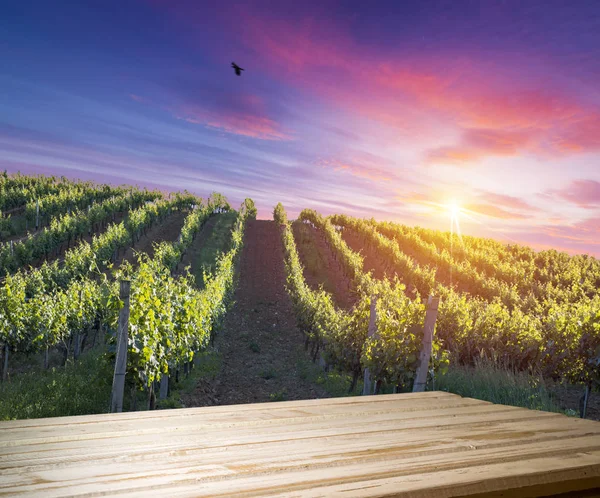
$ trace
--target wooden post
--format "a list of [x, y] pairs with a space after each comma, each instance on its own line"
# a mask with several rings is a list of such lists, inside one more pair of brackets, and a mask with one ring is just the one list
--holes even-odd
[[[371, 298], [370, 311], [370, 320], [368, 330], [368, 337], [372, 337], [376, 334], [377, 328], [376, 319], [377, 321], [377, 313], [376, 309], [377, 297], [376, 295]], [[370, 372], [367, 367], [364, 372], [364, 382], [362, 395], [370, 395], [373, 384], [373, 380], [371, 378]]]
[[160, 379], [159, 399], [166, 399], [168, 395], [168, 389], [169, 377], [167, 374], [163, 374]]
[[154, 386], [155, 382], [152, 382], [148, 387], [148, 402], [147, 409], [150, 410], [154, 410], [156, 406], [156, 399], [155, 395]]
[[11, 240], [10, 243], [10, 249], [11, 257], [14, 257], [14, 249], [13, 240]]
[[9, 347], [8, 343], [5, 343], [3, 348], [4, 358], [2, 372], [2, 382], [6, 381], [8, 373], [9, 348]]
[[429, 362], [431, 355], [433, 335], [439, 304], [440, 297], [429, 296], [425, 320], [422, 347], [419, 357], [419, 364], [417, 368], [416, 375], [413, 387], [413, 392], [424, 392], [426, 384]]
[[39, 226], [39, 199], [37, 199], [36, 202], [36, 230], [38, 230]]
[[319, 357], [319, 362], [318, 362], [320, 369], [321, 367], [324, 371], [325, 370], [327, 365], [323, 355], [323, 352], [320, 352]]
[[131, 282], [123, 279], [120, 283], [120, 297], [124, 302], [124, 306], [120, 311], [118, 325], [117, 351], [111, 399], [111, 413], [122, 412], [127, 361], [128, 339], [128, 326], [130, 309], [130, 290]]
[[590, 394], [591, 390], [591, 386], [589, 382], [588, 384], [587, 382], [584, 394], [580, 402], [580, 418], [584, 419], [586, 416], [587, 408]]

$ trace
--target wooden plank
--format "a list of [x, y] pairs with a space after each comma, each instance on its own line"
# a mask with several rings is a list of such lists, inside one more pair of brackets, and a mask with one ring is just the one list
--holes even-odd
[[[267, 432], [262, 427], [245, 429], [242, 434], [237, 431], [207, 430], [187, 431], [183, 433], [174, 433], [167, 439], [157, 439], [155, 435], [146, 435], [120, 436], [116, 445], [114, 438], [101, 439], [93, 441], [94, 455], [121, 456], [138, 449], [145, 453], [148, 446], [153, 452], [166, 451], [186, 451], [193, 447], [198, 448], [258, 444], [265, 444], [282, 440], [288, 442], [299, 439], [329, 438], [336, 435], [357, 435], [374, 434], [385, 439], [391, 430], [398, 434], [409, 432], [417, 433], [435, 427], [443, 428], [478, 427], [490, 428], [492, 424], [507, 421], [537, 423], [544, 418], [553, 418], [557, 415], [538, 413], [534, 417], [517, 410], [506, 410], [495, 412], [482, 419], [480, 410], [468, 414], [464, 408], [464, 416], [460, 417], [450, 414], [438, 418], [418, 420], [414, 419], [403, 420], [401, 416], [380, 415], [373, 419], [375, 426], [367, 425], [368, 429], [357, 431], [355, 421], [346, 421], [332, 425], [330, 421], [324, 421], [308, 426], [304, 424], [292, 426], [284, 425], [271, 427]], [[49, 458], [49, 454], [56, 460], [86, 457], [90, 458], [90, 442], [86, 440], [78, 440], [59, 443], [42, 443], [32, 446], [13, 446], [3, 449], [0, 459], [0, 470], [25, 459], [31, 463]]]
[[[355, 484], [376, 479], [396, 477], [402, 482], [418, 481], [423, 489], [444, 489], [447, 475], [455, 471], [463, 475], [462, 482], [474, 484], [481, 480], [479, 467], [516, 463], [515, 467], [523, 466], [523, 461], [531, 468], [531, 462], [535, 462], [535, 471], [544, 470], [544, 460], [552, 461], [547, 473], [532, 472], [528, 479], [529, 484], [561, 482], [571, 473], [576, 474], [583, 468], [590, 475], [600, 478], [598, 463], [600, 455], [600, 437], [570, 439], [551, 443], [546, 442], [522, 447], [465, 451], [458, 462], [454, 453], [439, 452], [433, 455], [399, 456], [381, 455], [377, 458], [364, 458], [342, 465], [336, 462], [315, 462], [308, 464], [302, 459], [278, 465], [275, 461], [269, 469], [248, 460], [243, 464], [216, 465], [211, 462], [188, 462], [184, 465], [148, 467], [141, 471], [130, 472], [127, 465], [92, 466], [80, 465], [66, 469], [32, 473], [29, 483], [8, 484], [0, 489], [0, 495], [18, 496], [22, 492], [42, 493], [46, 496], [66, 496], [88, 492], [143, 491], [149, 494], [171, 494], [175, 487], [194, 485], [194, 496], [233, 496], [237, 494], [248, 496], [262, 496], [291, 491], [303, 491], [325, 485]], [[510, 473], [503, 473], [505, 490], [521, 485], [521, 478], [512, 479]], [[583, 458], [580, 453], [597, 455], [594, 459]]]
[[560, 415], [493, 404], [437, 392], [218, 407], [75, 417], [71, 425], [60, 419], [0, 422], [0, 496], [86, 496], [118, 493], [133, 496], [447, 496], [533, 496], [540, 493], [579, 492], [600, 483], [600, 424], [589, 420], [573, 419]]
[[[164, 418], [166, 419], [195, 417], [199, 415], [246, 413], [256, 411], [267, 411], [272, 414], [277, 411], [313, 407], [328, 412], [329, 407], [349, 405], [354, 408], [361, 405], [370, 405], [391, 402], [410, 404], [413, 400], [422, 399], [435, 406], [435, 399], [469, 399], [453, 394], [441, 391], [421, 393], [410, 393], [357, 397], [326, 398], [268, 403], [259, 403], [179, 409], [171, 409], [156, 411], [127, 412], [108, 414], [84, 415], [38, 419], [31, 419], [4, 421], [0, 421], [0, 429], [9, 428], [44, 426], [71, 426], [75, 424], [87, 424], [92, 425], [98, 422], [110, 422], [129, 420], [138, 421], [146, 419]], [[483, 404], [490, 404], [480, 400], [470, 400]]]
[[301, 410], [257, 411], [246, 413], [218, 414], [212, 415], [208, 414], [176, 421], [170, 417], [160, 416], [144, 421], [112, 422], [110, 418], [90, 424], [68, 425], [45, 425], [40, 427], [14, 428], [0, 438], [0, 447], [9, 446], [15, 441], [22, 445], [29, 444], [37, 439], [56, 438], [62, 440], [103, 437], [112, 437], [117, 434], [151, 432], [179, 431], [188, 426], [196, 427], [206, 425], [215, 428], [239, 428], [257, 425], [271, 425], [283, 422], [287, 424], [297, 422], [306, 423], [325, 418], [330, 419], [351, 417], [355, 419], [367, 418], [380, 413], [404, 413], [408, 416], [423, 417], [422, 411], [433, 415], [443, 409], [470, 406], [482, 407], [486, 405], [476, 400], [456, 398], [446, 400], [438, 400], [434, 406], [428, 402], [417, 402], [400, 404], [393, 402], [373, 404], [359, 404], [354, 411], [343, 407], [332, 407], [328, 410], [324, 410], [320, 407], [307, 407]]
[[[458, 452], [497, 447], [555, 441], [559, 439], [582, 437], [581, 431], [569, 429], [554, 432], [555, 420], [547, 420], [537, 424], [535, 431], [524, 432], [520, 423], [511, 421], [495, 426], [492, 431], [487, 427], [475, 427], [469, 437], [463, 437], [464, 429], [436, 428], [428, 432], [427, 437], [421, 437], [416, 433], [402, 434], [391, 432], [383, 437], [381, 433], [348, 434], [332, 435], [319, 438], [327, 444], [315, 443], [314, 437], [294, 441], [285, 439], [269, 442], [234, 443], [230, 445], [202, 446], [189, 443], [177, 449], [169, 448], [158, 448], [150, 444], [125, 451], [113, 451], [107, 455], [93, 454], [63, 457], [59, 460], [51, 457], [27, 462], [28, 472], [48, 471], [68, 463], [76, 463], [85, 460], [85, 466], [107, 466], [116, 458], [131, 471], [137, 467], [143, 471], [154, 465], [162, 468], [187, 464], [191, 461], [206, 461], [224, 466], [243, 465], [248, 461], [265, 466], [296, 460], [300, 457], [318, 460], [321, 464], [329, 460], [337, 462], [368, 458], [388, 458], [394, 454], [411, 455], [434, 454], [439, 451]], [[11, 462], [1, 467], [5, 476], [20, 474], [23, 462]], [[294, 449], [293, 455], [280, 455], [291, 443]]]

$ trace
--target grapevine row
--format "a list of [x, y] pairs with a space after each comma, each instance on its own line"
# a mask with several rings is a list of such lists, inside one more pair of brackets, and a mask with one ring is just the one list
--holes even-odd
[[21, 174], [9, 175], [4, 171], [0, 176], [0, 211], [10, 211], [16, 208], [22, 207], [29, 201], [50, 194], [56, 194], [64, 190], [67, 190], [74, 186], [94, 188], [93, 182], [75, 182], [62, 177], [60, 179], [53, 176], [48, 177], [43, 175], [34, 176], [22, 175]]
[[[398, 386], [410, 385], [418, 364], [418, 353], [421, 346], [425, 308], [419, 299], [411, 301], [406, 295], [404, 286], [397, 282], [373, 280], [362, 272], [360, 257], [351, 253], [329, 222], [313, 211], [304, 211], [299, 218], [324, 228], [331, 243], [339, 248], [359, 290], [360, 298], [350, 312], [336, 308], [330, 295], [322, 290], [313, 291], [306, 283], [291, 228], [288, 223], [282, 223], [281, 230], [287, 279], [287, 285], [301, 330], [306, 334], [307, 346], [312, 345], [312, 352], [315, 358], [320, 350], [324, 353], [325, 363], [352, 374], [353, 379], [350, 391], [354, 390], [358, 379], [364, 368], [369, 368], [373, 376], [378, 380]], [[372, 337], [367, 336], [370, 316], [371, 296], [377, 296], [377, 334]]]
[[335, 225], [347, 227], [360, 236], [365, 247], [370, 244], [404, 282], [415, 284], [421, 294], [440, 294], [441, 299], [436, 326], [436, 334], [446, 349], [452, 352], [453, 361], [470, 364], [474, 358], [483, 354], [511, 367], [538, 371], [557, 379], [562, 378], [577, 382], [588, 382], [600, 375], [600, 295], [582, 296], [574, 303], [563, 301], [548, 301], [543, 314], [535, 305], [527, 306], [522, 304], [512, 308], [497, 299], [489, 302], [479, 297], [461, 293], [440, 283], [433, 282], [423, 287], [423, 269], [412, 262], [401, 250], [397, 242], [382, 236], [369, 222], [343, 216], [334, 216], [330, 219]]
[[100, 203], [92, 205], [87, 209], [80, 210], [65, 214], [58, 218], [54, 218], [49, 225], [40, 232], [30, 235], [26, 238], [16, 243], [5, 243], [0, 246], [0, 277], [4, 276], [43, 258], [49, 258], [54, 251], [58, 254], [61, 247], [66, 243], [68, 249], [72, 242], [76, 241], [91, 232], [94, 225], [115, 216], [116, 213], [125, 211], [156, 198], [156, 194], [145, 192], [133, 191], [126, 197], [119, 196], [111, 197]]

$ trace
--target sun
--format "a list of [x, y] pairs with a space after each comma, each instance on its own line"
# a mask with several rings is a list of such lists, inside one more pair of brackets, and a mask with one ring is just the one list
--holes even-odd
[[459, 204], [455, 201], [453, 199], [447, 206], [448, 212], [452, 220], [453, 219], [458, 219], [459, 216], [461, 212], [461, 208]]

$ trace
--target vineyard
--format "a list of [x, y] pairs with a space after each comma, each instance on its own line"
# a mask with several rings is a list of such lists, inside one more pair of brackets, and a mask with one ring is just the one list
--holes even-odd
[[[600, 262], [590, 256], [571, 256], [555, 251], [536, 252], [526, 247], [397, 224], [337, 215], [326, 217], [306, 208], [292, 223], [280, 203], [274, 208], [273, 221], [255, 220], [257, 211], [249, 198], [235, 211], [220, 193], [203, 199], [187, 192], [168, 194], [129, 187], [113, 187], [56, 177], [0, 175], [0, 320], [1, 372], [4, 400], [0, 402], [0, 416], [8, 418], [156, 408], [187, 378], [194, 384], [180, 397], [184, 407], [369, 393], [400, 392], [415, 390], [419, 370], [426, 373], [421, 382], [430, 390], [442, 385], [448, 372], [459, 367], [473, 373], [483, 361], [503, 374], [577, 386], [587, 403], [600, 378]], [[77, 380], [74, 363], [93, 375], [84, 382], [98, 382], [99, 406], [77, 405], [78, 394], [62, 412], [35, 408], [43, 402], [26, 396], [25, 391]], [[439, 299], [429, 362], [423, 360], [424, 326], [432, 298]], [[217, 364], [207, 379], [191, 372], [213, 361]]]
[[[45, 370], [60, 355], [60, 364], [79, 360], [84, 351], [95, 347], [97, 343], [105, 345], [104, 357], [114, 357], [117, 339], [117, 324], [124, 302], [119, 293], [120, 282], [130, 283], [131, 293], [128, 297], [129, 337], [127, 344], [127, 376], [133, 390], [146, 390], [150, 399], [154, 399], [153, 387], [158, 381], [187, 368], [194, 355], [206, 347], [223, 316], [234, 281], [234, 271], [242, 243], [246, 219], [256, 214], [249, 198], [236, 213], [221, 194], [213, 194], [206, 200], [187, 193], [164, 196], [159, 192], [69, 182], [64, 179], [3, 175], [3, 206], [27, 212], [30, 205], [43, 206], [44, 214], [50, 218], [45, 227], [18, 240], [4, 242], [0, 248], [1, 273], [0, 292], [0, 342], [2, 346], [2, 380], [9, 383], [12, 357], [20, 364], [26, 358], [42, 356]], [[185, 254], [209, 219], [225, 212], [234, 212], [235, 219], [229, 237], [228, 252], [216, 255], [212, 267], [203, 273], [201, 286], [182, 263]], [[180, 228], [173, 240], [156, 241], [158, 233], [163, 226]], [[136, 251], [137, 246], [143, 246], [146, 251]]]
[[[280, 226], [284, 247], [289, 289], [298, 319], [314, 358], [321, 355], [326, 369], [333, 367], [352, 374], [351, 393], [366, 368], [375, 380], [375, 392], [382, 392], [387, 388], [399, 392], [412, 389], [419, 360], [425, 315], [425, 302], [429, 296], [438, 296], [440, 300], [429, 372], [429, 385], [433, 387], [436, 375], [443, 377], [449, 365], [475, 366], [483, 358], [506, 371], [523, 372], [539, 378], [585, 386], [587, 396], [600, 379], [600, 263], [590, 256], [570, 256], [556, 251], [535, 252], [525, 247], [505, 246], [493, 241], [468, 237], [453, 241], [450, 234], [339, 215], [324, 218], [314, 211], [304, 209], [295, 223], [307, 224], [335, 256], [331, 266], [339, 267], [337, 280], [348, 282], [329, 292], [308, 283], [297, 250], [293, 226], [288, 223], [283, 206], [278, 205], [273, 214]], [[376, 296], [376, 334], [369, 335], [370, 306]], [[344, 301], [344, 292], [352, 292], [355, 304], [351, 307], [335, 305]]]

